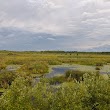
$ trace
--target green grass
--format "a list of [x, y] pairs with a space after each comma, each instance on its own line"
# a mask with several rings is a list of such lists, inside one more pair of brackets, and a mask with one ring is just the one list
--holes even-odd
[[5, 92], [5, 89], [1, 88], [0, 87], [0, 92]]

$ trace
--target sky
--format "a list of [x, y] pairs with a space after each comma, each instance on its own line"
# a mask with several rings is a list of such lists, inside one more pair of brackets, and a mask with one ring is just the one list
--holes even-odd
[[110, 0], [0, 0], [0, 50], [67, 50], [72, 51], [77, 50], [82, 51], [94, 48], [105, 47], [110, 45]]

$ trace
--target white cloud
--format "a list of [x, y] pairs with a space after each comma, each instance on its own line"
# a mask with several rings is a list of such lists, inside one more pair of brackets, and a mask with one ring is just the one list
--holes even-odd
[[49, 40], [54, 41], [56, 39], [52, 38], [46, 38]]
[[[100, 43], [104, 45], [107, 40], [110, 40], [107, 36], [109, 36], [110, 34], [110, 4], [109, 0], [10, 0], [10, 2], [7, 0], [0, 0], [0, 28], [5, 27], [14, 27], [18, 28], [32, 32], [39, 33], [46, 33], [51, 34], [57, 36], [67, 36], [68, 42], [64, 41], [65, 42], [61, 44], [66, 46], [69, 48], [74, 47], [88, 48], [87, 47], [99, 45]], [[102, 38], [106, 37], [106, 41], [103, 43], [100, 39], [96, 40], [100, 36], [100, 38]], [[46, 39], [51, 40], [56, 40], [53, 38], [49, 37]], [[43, 39], [41, 35], [41, 37], [36, 36], [39, 38], [37, 39]], [[90, 38], [97, 38], [94, 40], [92, 39], [92, 42]], [[80, 41], [82, 43], [77, 43]]]

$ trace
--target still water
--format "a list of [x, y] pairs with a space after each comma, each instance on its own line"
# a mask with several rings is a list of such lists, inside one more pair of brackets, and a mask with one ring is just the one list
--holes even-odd
[[53, 67], [51, 72], [48, 74], [47, 73], [45, 77], [47, 78], [51, 78], [58, 75], [63, 75], [66, 71], [75, 69], [75, 67]]

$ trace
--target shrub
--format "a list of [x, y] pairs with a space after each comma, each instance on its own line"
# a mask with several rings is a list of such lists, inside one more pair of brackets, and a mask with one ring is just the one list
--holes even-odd
[[68, 70], [70, 71], [66, 71], [65, 76], [67, 78], [72, 78], [79, 82], [82, 81], [83, 81], [83, 75], [86, 73], [81, 71], [75, 70]]
[[100, 67], [96, 67], [95, 70], [100, 70]]
[[9, 52], [11, 53], [6, 54], [10, 56], [15, 55], [15, 53], [13, 53]]
[[43, 110], [109, 110], [110, 106], [110, 79], [106, 80], [102, 78], [104, 77], [99, 76], [98, 78], [95, 74], [88, 75], [90, 74], [84, 74], [84, 81], [80, 83], [76, 83], [72, 82], [66, 83], [62, 85], [58, 88], [48, 85], [50, 84], [40, 82], [33, 87], [30, 86], [27, 79], [21, 77], [16, 79], [12, 84], [9, 90], [3, 94], [0, 98], [0, 110]]
[[103, 66], [103, 63], [96, 63], [96, 66]]
[[6, 68], [6, 64], [2, 63], [2, 65], [0, 62], [0, 70], [5, 69]]
[[16, 73], [10, 72], [4, 71], [6, 72], [2, 72], [0, 75], [0, 86], [1, 88], [5, 88], [5, 89], [9, 87], [10, 84], [11, 86], [11, 84], [14, 80], [16, 77]]
[[49, 78], [49, 82], [51, 85], [55, 85], [60, 84], [66, 81], [66, 78], [63, 76], [56, 76], [54, 77], [50, 79]]
[[20, 71], [26, 72], [32, 74], [43, 74], [48, 73], [49, 69], [48, 65], [45, 63], [33, 63], [31, 64], [25, 64], [22, 66], [21, 67], [19, 70]]
[[56, 60], [49, 60], [48, 63], [50, 65], [61, 65], [62, 63]]

